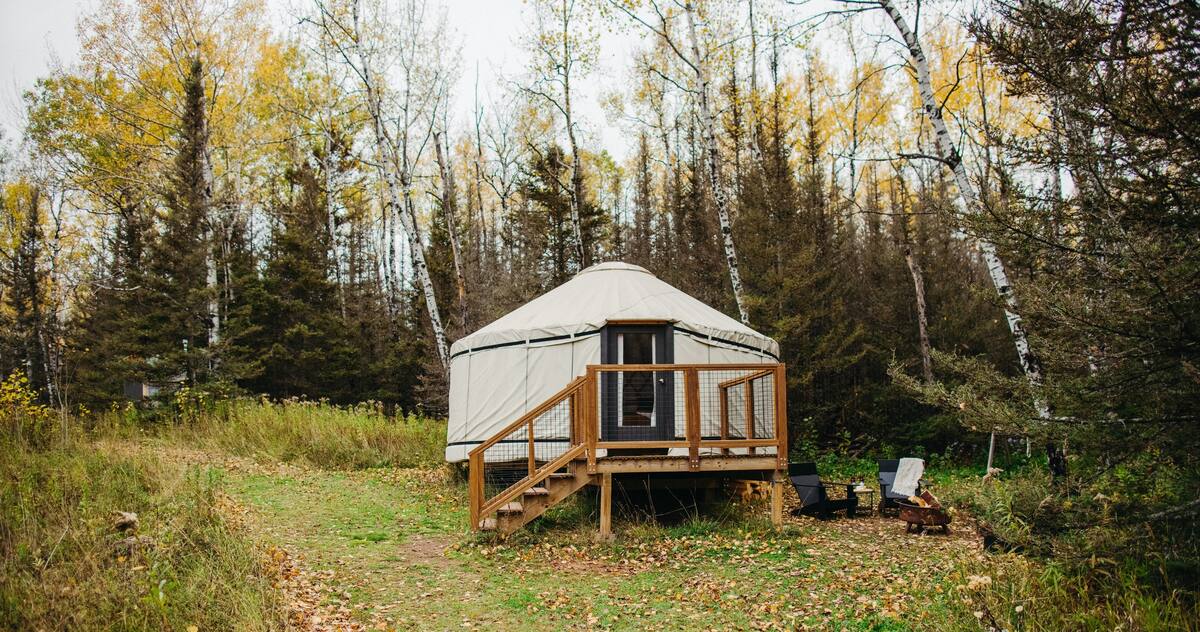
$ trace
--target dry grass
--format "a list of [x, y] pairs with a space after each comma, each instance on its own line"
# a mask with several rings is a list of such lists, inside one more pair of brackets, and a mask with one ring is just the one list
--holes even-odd
[[[242, 526], [225, 510], [213, 471], [179, 466], [147, 454], [114, 454], [94, 444], [36, 451], [6, 443], [0, 449], [0, 597], [0, 627], [19, 629], [123, 629], [127, 630], [200, 629], [270, 630], [283, 628], [284, 619], [270, 569]], [[115, 531], [113, 511], [137, 512], [143, 545], [131, 548], [118, 544], [126, 536]]]
[[166, 440], [212, 451], [250, 457], [264, 462], [297, 462], [327, 469], [356, 469], [376, 467], [422, 467], [437, 466], [443, 463], [446, 432], [446, 422], [415, 415], [386, 417], [379, 407], [367, 404], [351, 407], [337, 407], [326, 403], [289, 400], [281, 403], [244, 399], [221, 402], [203, 415], [183, 415], [194, 422], [169, 425], [161, 430]]

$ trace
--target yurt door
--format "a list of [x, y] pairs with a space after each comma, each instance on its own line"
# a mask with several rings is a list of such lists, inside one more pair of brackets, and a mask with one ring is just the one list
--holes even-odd
[[[674, 436], [674, 372], [631, 372], [605, 373], [601, 379], [602, 439], [607, 441], [668, 440]], [[673, 364], [673, 327], [669, 324], [658, 325], [609, 325], [602, 330], [601, 362], [605, 364]]]

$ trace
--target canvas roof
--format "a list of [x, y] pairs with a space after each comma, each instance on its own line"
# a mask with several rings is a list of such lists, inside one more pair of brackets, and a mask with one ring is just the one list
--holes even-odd
[[778, 358], [779, 348], [775, 341], [659, 279], [642, 267], [620, 262], [608, 262], [591, 266], [575, 275], [572, 279], [475, 332], [455, 342], [451, 350], [452, 355], [499, 346], [593, 333], [609, 321], [664, 320], [698, 335], [764, 352]]

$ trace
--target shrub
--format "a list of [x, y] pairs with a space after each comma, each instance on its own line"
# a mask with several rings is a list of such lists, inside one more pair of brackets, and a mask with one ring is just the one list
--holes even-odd
[[55, 413], [51, 408], [37, 402], [37, 398], [26, 377], [22, 372], [15, 370], [0, 384], [0, 424], [3, 428], [3, 433], [17, 444], [36, 446], [42, 446], [49, 442], [54, 426]]

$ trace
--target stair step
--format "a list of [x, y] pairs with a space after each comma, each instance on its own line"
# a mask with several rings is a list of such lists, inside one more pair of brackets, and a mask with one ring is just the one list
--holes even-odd
[[500, 514], [515, 514], [522, 513], [524, 509], [523, 505], [519, 502], [510, 502], [500, 507], [497, 511]]
[[549, 479], [554, 480], [569, 480], [574, 478], [576, 476], [572, 473], [564, 472], [555, 472], [549, 475]]
[[524, 491], [524, 496], [549, 496], [549, 490], [544, 487], [534, 487]]
[[498, 524], [496, 518], [486, 518], [480, 522], [479, 526], [480, 530], [485, 531], [496, 531]]

